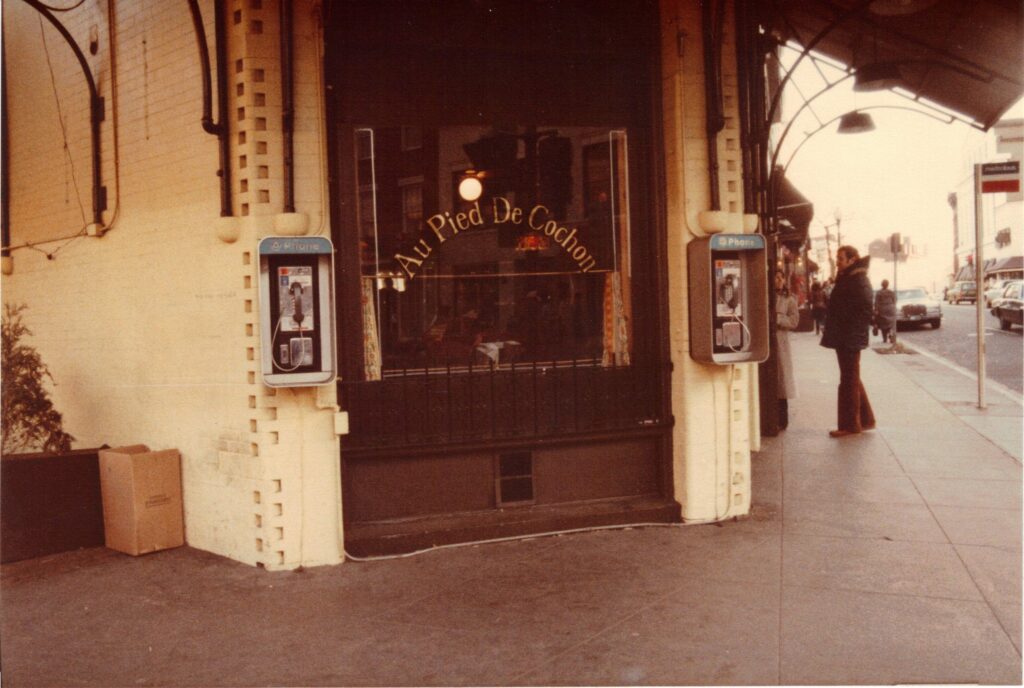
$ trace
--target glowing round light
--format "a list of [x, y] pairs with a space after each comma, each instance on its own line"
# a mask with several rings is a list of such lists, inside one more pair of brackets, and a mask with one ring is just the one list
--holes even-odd
[[480, 180], [475, 177], [467, 176], [460, 181], [458, 189], [460, 197], [467, 202], [473, 202], [481, 197], [483, 189]]

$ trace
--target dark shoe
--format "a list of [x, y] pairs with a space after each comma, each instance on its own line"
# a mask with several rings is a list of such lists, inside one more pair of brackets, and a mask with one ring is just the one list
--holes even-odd
[[829, 436], [833, 438], [837, 438], [844, 437], [850, 435], [858, 434], [857, 432], [840, 429], [829, 431]]

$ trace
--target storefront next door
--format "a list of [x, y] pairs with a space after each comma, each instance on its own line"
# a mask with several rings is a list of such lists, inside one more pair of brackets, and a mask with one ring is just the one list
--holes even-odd
[[656, 8], [589, 2], [568, 3], [466, 2], [434, 4], [407, 2], [344, 2], [329, 15], [328, 45], [335, 241], [338, 250], [339, 338], [342, 342], [340, 395], [352, 430], [342, 441], [343, 496], [349, 552], [401, 551], [443, 542], [605, 523], [678, 519], [669, 477], [666, 345], [662, 324], [664, 268], [659, 249], [651, 110], [652, 54]]

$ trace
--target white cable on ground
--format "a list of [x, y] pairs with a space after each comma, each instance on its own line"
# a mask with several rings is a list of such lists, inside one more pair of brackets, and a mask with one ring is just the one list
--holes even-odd
[[554, 531], [549, 531], [466, 542], [446, 544], [400, 554], [365, 557], [359, 557], [344, 551], [345, 557], [353, 561], [366, 562], [406, 558], [440, 550], [524, 540], [580, 533], [651, 527], [683, 527], [697, 525], [706, 525], [718, 521], [688, 521], [690, 522], [671, 523], [655, 522], [629, 523], [601, 526], [595, 526]]

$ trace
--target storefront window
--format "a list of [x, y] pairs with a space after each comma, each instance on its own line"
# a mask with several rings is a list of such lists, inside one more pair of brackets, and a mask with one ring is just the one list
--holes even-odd
[[628, 140], [626, 129], [529, 125], [514, 127], [455, 126], [417, 129], [416, 146], [412, 146], [409, 127], [356, 127], [356, 174], [366, 379], [410, 372], [553, 362], [593, 366], [628, 365], [631, 346], [630, 224], [627, 174]]

